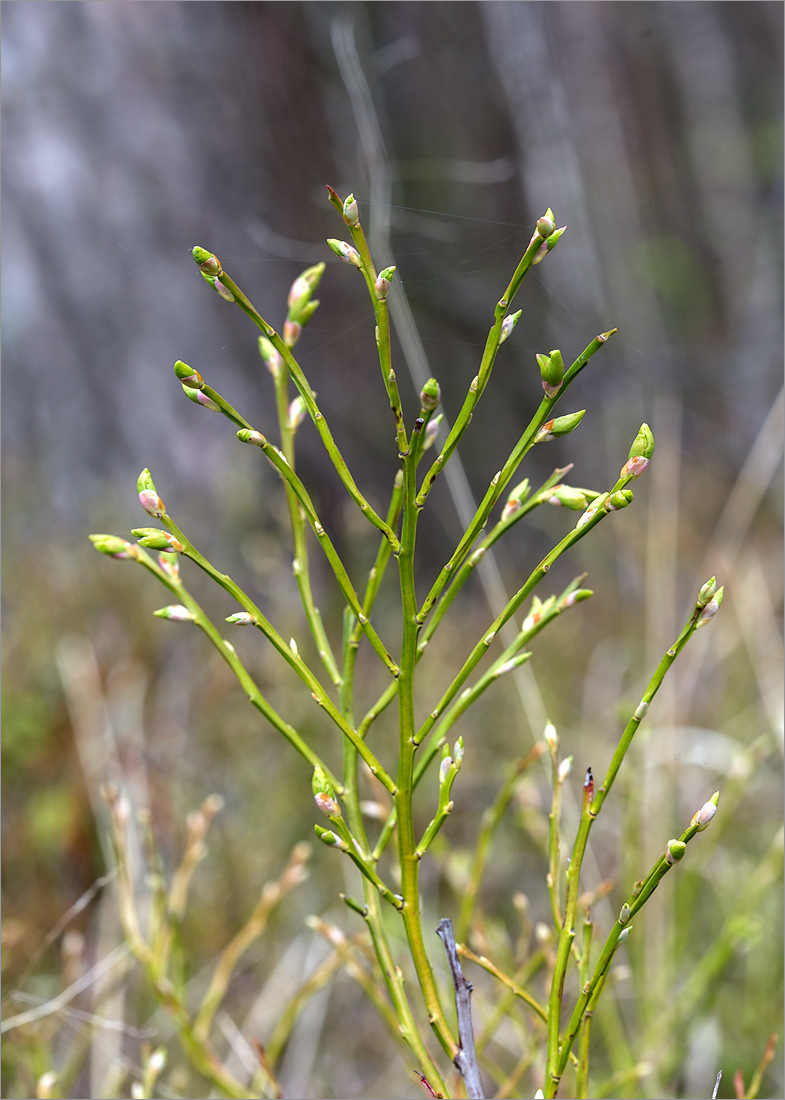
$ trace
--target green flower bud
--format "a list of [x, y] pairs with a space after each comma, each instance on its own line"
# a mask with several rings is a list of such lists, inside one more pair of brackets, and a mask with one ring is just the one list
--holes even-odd
[[241, 612], [235, 613], [225, 618], [225, 621], [234, 625], [256, 625], [257, 619], [248, 612], [245, 611]]
[[391, 266], [382, 270], [377, 277], [375, 284], [375, 292], [378, 300], [386, 300], [392, 283], [396, 269], [395, 266]]
[[566, 228], [566, 225], [553, 231], [544, 242], [531, 263], [536, 264], [541, 262], [545, 257], [555, 246]]
[[190, 400], [208, 409], [215, 411], [220, 411], [219, 405], [212, 399], [208, 397], [199, 389], [194, 389], [184, 383], [182, 385], [183, 392]]
[[712, 577], [701, 587], [697, 601], [697, 606], [703, 608], [712, 600], [716, 592], [716, 577]]
[[280, 372], [284, 367], [283, 360], [280, 354], [270, 341], [264, 336], [258, 337], [258, 344], [259, 352], [267, 368], [273, 377], [277, 377]]
[[673, 839], [668, 842], [665, 854], [666, 861], [671, 865], [681, 860], [686, 852], [686, 843], [682, 842], [677, 839]]
[[158, 494], [150, 473], [149, 469], [145, 468], [140, 474], [137, 481], [137, 492], [143, 508], [151, 515], [160, 518], [165, 512], [165, 506]]
[[136, 528], [131, 532], [141, 545], [147, 548], [162, 551], [168, 551], [181, 554], [185, 548], [171, 533], [154, 528]]
[[88, 537], [99, 552], [120, 560], [127, 560], [138, 559], [139, 553], [136, 546], [117, 536], [106, 534], [92, 534]]
[[553, 212], [549, 208], [545, 215], [537, 220], [536, 226], [538, 234], [545, 240], [554, 232], [555, 226]]
[[510, 492], [502, 512], [501, 521], [503, 522], [511, 518], [520, 509], [530, 493], [530, 486], [529, 479], [526, 478]]
[[201, 374], [182, 361], [179, 360], [174, 363], [174, 371], [179, 380], [189, 387], [199, 389], [204, 384], [204, 380]]
[[503, 319], [498, 342], [500, 347], [512, 333], [523, 311], [519, 309], [516, 313], [508, 315]]
[[420, 400], [422, 409], [426, 411], [433, 411], [439, 404], [441, 400], [441, 394], [439, 384], [435, 378], [430, 378], [426, 382], [420, 392]]
[[174, 621], [185, 622], [192, 622], [196, 621], [197, 615], [182, 605], [169, 605], [153, 612], [155, 616]]
[[327, 242], [329, 246], [343, 261], [359, 268], [362, 268], [362, 261], [358, 251], [352, 246], [345, 242], [334, 239], [328, 239]]
[[318, 825], [314, 825], [314, 830], [316, 834], [322, 842], [329, 846], [334, 846], [344, 852], [349, 850], [349, 846], [337, 834]]
[[534, 442], [537, 443], [550, 440], [558, 436], [568, 434], [576, 428], [585, 414], [586, 409], [580, 411], [554, 418], [546, 422], [536, 434]]
[[351, 227], [356, 227], [359, 223], [358, 205], [352, 193], [344, 199], [343, 208], [343, 214], [345, 222]]
[[298, 318], [299, 310], [309, 302], [312, 292], [317, 288], [326, 267], [323, 261], [304, 270], [292, 283], [287, 299], [287, 306], [291, 316]]
[[622, 509], [628, 506], [633, 501], [633, 490], [625, 489], [619, 490], [611, 494], [604, 504], [606, 511], [613, 511]]
[[588, 507], [589, 503], [600, 494], [594, 491], [561, 484], [553, 487], [544, 498], [550, 505], [567, 507], [572, 510], [581, 511]]
[[629, 459], [640, 456], [650, 460], [653, 454], [654, 446], [654, 439], [653, 434], [648, 424], [643, 423], [630, 449], [629, 454]]
[[553, 397], [560, 389], [563, 381], [565, 368], [561, 352], [557, 348], [547, 356], [542, 354], [537, 354], [536, 358], [539, 366], [544, 390], [548, 397]]
[[192, 255], [203, 274], [215, 276], [220, 275], [222, 271], [221, 264], [216, 255], [201, 247], [197, 246], [192, 249]]
[[723, 602], [724, 594], [724, 586], [719, 588], [713, 597], [702, 610], [696, 625], [696, 629], [699, 629], [706, 625], [714, 616]]
[[630, 919], [631, 911], [629, 904], [624, 903], [619, 914], [618, 920], [621, 925], [626, 925]]
[[321, 767], [315, 766], [312, 781], [312, 788], [314, 799], [318, 808], [326, 815], [341, 816], [340, 806], [337, 801], [336, 792], [334, 787]]
[[263, 446], [266, 442], [266, 438], [258, 431], [250, 429], [241, 429], [237, 431], [237, 438], [242, 442], [259, 446]]

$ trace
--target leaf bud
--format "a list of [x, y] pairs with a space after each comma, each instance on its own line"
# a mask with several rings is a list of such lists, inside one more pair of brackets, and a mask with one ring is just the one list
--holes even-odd
[[220, 411], [219, 405], [212, 399], [207, 396], [199, 389], [195, 389], [183, 383], [182, 388], [185, 395], [192, 401], [207, 409], [214, 411]]
[[719, 792], [715, 792], [712, 796], [696, 813], [691, 820], [690, 827], [697, 826], [697, 832], [705, 830], [711, 822], [716, 813], [719, 799]]
[[174, 371], [179, 380], [184, 384], [190, 387], [198, 389], [204, 384], [204, 380], [201, 374], [182, 361], [177, 360], [174, 365]]
[[559, 436], [567, 434], [574, 430], [578, 425], [585, 414], [585, 410], [581, 410], [576, 412], [559, 417], [554, 418], [544, 423], [536, 435], [534, 441], [536, 443], [547, 441]]
[[379, 273], [375, 282], [375, 292], [378, 300], [385, 300], [387, 297], [392, 284], [396, 268], [395, 266], [391, 266], [384, 269]]
[[106, 534], [91, 534], [89, 538], [97, 551], [120, 560], [127, 560], [138, 559], [139, 553], [136, 546], [117, 536]]
[[329, 246], [343, 261], [359, 268], [362, 268], [362, 261], [358, 251], [346, 242], [335, 239], [328, 239], [327, 242]]
[[343, 216], [347, 225], [351, 227], [356, 227], [359, 223], [358, 205], [352, 193], [345, 198], [343, 205]]
[[713, 597], [702, 610], [700, 615], [696, 624], [696, 630], [704, 627], [715, 615], [722, 603], [724, 596], [724, 586], [719, 588]]
[[439, 404], [441, 400], [441, 393], [439, 385], [435, 378], [429, 378], [422, 388], [419, 395], [422, 409], [426, 411], [433, 411]]
[[195, 622], [197, 617], [195, 613], [191, 611], [182, 605], [177, 604], [158, 609], [152, 613], [157, 617], [182, 622]]
[[275, 379], [283, 368], [283, 360], [280, 354], [270, 341], [264, 336], [258, 337], [258, 344], [259, 352], [268, 370]]
[[502, 322], [498, 343], [499, 346], [504, 343], [514, 330], [523, 311], [519, 309], [516, 313], [505, 316]]
[[318, 808], [326, 815], [341, 816], [340, 806], [337, 801], [335, 789], [324, 771], [320, 766], [315, 766], [312, 781], [312, 788], [314, 799]]
[[623, 489], [612, 493], [604, 503], [604, 507], [606, 511], [611, 511], [620, 510], [628, 506], [633, 500], [633, 491], [628, 489]]
[[222, 271], [222, 266], [216, 255], [199, 246], [195, 246], [192, 250], [192, 255], [203, 274], [214, 276], [220, 275]]
[[683, 857], [686, 851], [686, 843], [682, 842], [677, 839], [673, 839], [668, 842], [665, 854], [666, 861], [670, 865], [680, 861]]

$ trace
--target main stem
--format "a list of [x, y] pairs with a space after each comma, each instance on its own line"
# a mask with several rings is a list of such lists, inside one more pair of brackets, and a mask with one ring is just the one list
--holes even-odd
[[419, 507], [416, 502], [416, 447], [409, 446], [409, 453], [403, 456], [404, 486], [401, 546], [398, 557], [403, 619], [403, 635], [398, 683], [399, 713], [399, 765], [395, 797], [402, 896], [404, 900], [402, 913], [412, 957], [426, 1005], [430, 1022], [442, 1046], [451, 1059], [455, 1057], [458, 1047], [445, 1018], [423, 937], [419, 906], [419, 860], [417, 855], [413, 816], [414, 758], [416, 750], [413, 688], [419, 628], [416, 618], [417, 607], [414, 577], [414, 554]]

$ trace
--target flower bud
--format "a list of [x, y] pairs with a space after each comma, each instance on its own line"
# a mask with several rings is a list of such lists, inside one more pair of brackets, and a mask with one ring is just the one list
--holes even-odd
[[455, 742], [453, 752], [453, 757], [456, 769], [456, 771], [460, 769], [464, 755], [464, 745], [463, 738], [459, 737], [457, 741]]
[[426, 426], [422, 446], [422, 450], [424, 451], [431, 447], [435, 441], [440, 426], [443, 419], [443, 413], [431, 418]]
[[318, 825], [314, 825], [314, 830], [316, 834], [322, 842], [329, 846], [334, 846], [344, 852], [349, 850], [348, 844], [339, 837], [335, 832], [326, 829]]
[[284, 323], [283, 330], [283, 337], [284, 341], [289, 348], [293, 347], [297, 342], [302, 332], [302, 324], [298, 321], [294, 321], [287, 318]]
[[435, 378], [430, 378], [426, 382], [421, 390], [419, 395], [422, 409], [426, 411], [433, 411], [439, 404], [441, 400], [441, 394], [439, 384]]
[[303, 421], [307, 413], [307, 407], [302, 396], [298, 395], [289, 405], [287, 417], [289, 429], [295, 431]]
[[701, 587], [697, 601], [697, 606], [703, 608], [712, 600], [716, 592], [716, 577], [712, 577]]
[[583, 510], [588, 507], [589, 503], [599, 495], [594, 491], [561, 484], [555, 486], [549, 491], [549, 495], [543, 498], [551, 505], [567, 507], [572, 510]]
[[565, 230], [566, 225], [553, 231], [544, 242], [532, 261], [533, 265], [540, 263], [545, 257], [555, 246], [558, 241]]
[[168, 532], [152, 528], [138, 528], [132, 530], [132, 534], [138, 539], [139, 544], [149, 549], [178, 553], [182, 553], [185, 548], [175, 537]]
[[283, 360], [280, 354], [270, 341], [264, 336], [258, 337], [258, 344], [259, 352], [268, 370], [275, 379], [283, 368]]
[[546, 239], [554, 232], [555, 224], [555, 216], [550, 206], [543, 217], [538, 219], [536, 224], [537, 232], [542, 238]]
[[618, 921], [620, 924], [625, 925], [627, 924], [630, 918], [631, 912], [630, 906], [626, 903], [624, 903], [619, 914]]
[[654, 439], [653, 434], [648, 424], [643, 423], [629, 451], [629, 458], [633, 458], [637, 456], [641, 456], [647, 459], [651, 459], [654, 448]]
[[239, 429], [236, 434], [238, 439], [242, 442], [258, 446], [263, 446], [266, 442], [266, 438], [258, 431], [251, 429]]
[[443, 747], [439, 770], [439, 785], [441, 786], [445, 781], [450, 768], [453, 762], [450, 753], [449, 746], [445, 744]]
[[159, 518], [165, 513], [165, 506], [158, 494], [148, 468], [141, 472], [137, 481], [137, 490], [142, 507], [152, 516]]
[[158, 554], [158, 563], [163, 572], [173, 581], [180, 581], [179, 570], [179, 560], [176, 554], [169, 549]]
[[561, 785], [565, 782], [571, 771], [573, 760], [573, 756], [568, 756], [560, 762], [557, 773], [558, 781]]
[[336, 239], [328, 239], [327, 242], [329, 246], [343, 261], [359, 268], [362, 268], [362, 261], [358, 251], [346, 242], [340, 241]]
[[296, 317], [299, 309], [309, 303], [312, 292], [317, 288], [326, 267], [325, 263], [321, 262], [308, 268], [299, 275], [291, 285], [287, 299], [287, 307], [291, 315]]
[[498, 341], [500, 347], [512, 333], [523, 311], [519, 309], [517, 312], [506, 316], [503, 320]]
[[182, 388], [185, 395], [193, 402], [213, 411], [219, 411], [219, 405], [212, 399], [207, 396], [199, 389], [195, 389], [183, 383]]
[[179, 360], [174, 363], [174, 371], [179, 380], [185, 385], [198, 389], [203, 385], [204, 380], [201, 374], [182, 361]]
[[696, 625], [696, 629], [699, 629], [706, 625], [715, 615], [722, 603], [724, 596], [724, 586], [719, 588], [713, 598], [706, 605], [702, 610]]
[[120, 560], [138, 559], [139, 553], [136, 546], [117, 536], [106, 534], [92, 534], [88, 537], [99, 552]]
[[233, 614], [225, 618], [225, 621], [234, 625], [256, 625], [257, 621], [255, 617], [246, 611], [242, 611]]
[[704, 831], [711, 822], [716, 813], [719, 799], [719, 792], [715, 792], [710, 799], [696, 813], [691, 820], [690, 827], [697, 826], [697, 832]]
[[326, 815], [341, 816], [340, 806], [337, 801], [335, 789], [321, 767], [315, 766], [312, 781], [312, 788], [314, 799], [318, 808]]
[[668, 842], [665, 854], [666, 861], [670, 865], [680, 861], [683, 857], [686, 851], [686, 843], [682, 842], [677, 839], [673, 839]]
[[202, 272], [207, 275], [216, 276], [221, 274], [222, 270], [221, 264], [216, 255], [201, 247], [197, 246], [192, 249], [192, 256]]
[[168, 606], [157, 610], [152, 613], [157, 617], [182, 622], [195, 622], [197, 617], [196, 614], [182, 605], [168, 605]]
[[355, 228], [359, 223], [358, 205], [352, 193], [345, 198], [343, 205], [343, 216], [347, 225]]
[[534, 440], [536, 444], [544, 441], [548, 441], [558, 436], [568, 434], [576, 428], [585, 414], [586, 409], [580, 411], [554, 418], [546, 422], [537, 433]]
[[550, 721], [546, 725], [543, 736], [550, 752], [553, 753], [557, 751], [559, 746], [559, 740], [556, 728]]
[[633, 490], [626, 489], [619, 490], [611, 494], [605, 502], [604, 507], [606, 511], [611, 511], [620, 510], [628, 506], [633, 501]]
[[504, 522], [512, 517], [522, 506], [529, 495], [530, 489], [529, 479], [527, 477], [510, 492], [502, 512], [501, 521]]
[[643, 456], [634, 456], [625, 463], [620, 472], [620, 478], [626, 478], [635, 479], [643, 473], [649, 464], [649, 459]]
[[394, 265], [382, 270], [377, 277], [375, 284], [375, 292], [378, 300], [385, 300], [390, 290], [396, 269]]

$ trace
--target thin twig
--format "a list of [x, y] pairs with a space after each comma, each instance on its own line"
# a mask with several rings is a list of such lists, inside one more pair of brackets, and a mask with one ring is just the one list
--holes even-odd
[[452, 924], [449, 918], [441, 920], [436, 930], [444, 945], [455, 991], [459, 1041], [459, 1048], [453, 1060], [463, 1077], [470, 1100], [482, 1100], [485, 1096], [480, 1075], [474, 1040], [470, 1003], [473, 987], [463, 974], [457, 951]]

